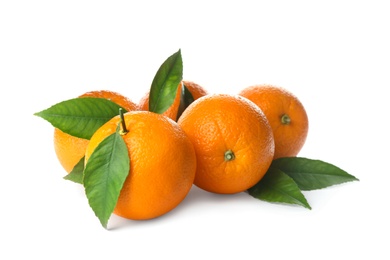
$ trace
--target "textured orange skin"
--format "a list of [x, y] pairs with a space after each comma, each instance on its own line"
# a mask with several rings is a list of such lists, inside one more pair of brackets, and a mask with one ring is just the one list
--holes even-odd
[[[80, 160], [85, 154], [85, 151], [88, 144], [89, 140], [84, 139], [72, 136], [63, 132], [55, 127], [54, 132], [54, 146], [55, 152], [60, 163], [67, 173], [70, 173], [74, 167]], [[118, 93], [110, 91], [104, 90], [100, 91], [93, 91], [85, 93], [78, 97], [92, 97], [105, 98], [110, 100], [116, 103], [124, 108], [128, 111], [138, 110], [138, 106], [127, 98]]]
[[[177, 121], [177, 115], [179, 110], [181, 94], [181, 88], [182, 84], [181, 83], [178, 85], [178, 89], [174, 102], [174, 103], [162, 114], [170, 118], [175, 121]], [[187, 88], [190, 92], [195, 100], [207, 94], [207, 91], [199, 85], [193, 82], [189, 81], [182, 81], [182, 82]], [[149, 111], [149, 93], [151, 92], [147, 92], [140, 100], [138, 104], [138, 105], [142, 111]]]
[[[304, 107], [297, 97], [287, 90], [280, 87], [269, 85], [255, 85], [244, 89], [238, 94], [249, 99], [259, 106], [266, 116], [272, 128], [275, 142], [275, 152], [274, 159], [282, 157], [293, 157], [297, 155], [305, 143], [307, 137], [309, 124], [308, 123], [308, 117]], [[282, 124], [281, 118], [284, 114], [288, 115], [291, 121], [290, 124]]]
[[[197, 158], [197, 170], [194, 182], [199, 188], [215, 193], [228, 194], [242, 192], [256, 184], [265, 174], [271, 164], [274, 153], [274, 143], [271, 129], [266, 118], [260, 109], [250, 101], [242, 97], [223, 94], [211, 94], [200, 98], [193, 102], [183, 113], [178, 122], [179, 126], [184, 130], [192, 142], [194, 146]], [[225, 152], [229, 150], [233, 151], [235, 158], [230, 161], [225, 161]]]
[[[164, 116], [154, 113], [146, 111], [137, 111], [124, 114], [124, 121], [129, 132], [122, 136], [128, 148], [130, 159], [130, 171], [121, 191], [117, 204], [114, 210], [115, 214], [128, 219], [141, 220], [154, 218], [162, 215], [168, 212], [174, 208], [185, 198], [192, 186], [196, 169], [196, 158], [194, 149], [190, 141], [182, 129], [172, 120]], [[115, 131], [119, 121], [119, 116], [117, 116], [98, 129], [91, 139], [87, 147], [85, 157], [87, 163], [93, 151], [102, 140]]]
[[199, 98], [208, 94], [208, 93], [203, 87], [196, 83], [191, 81], [184, 81], [186, 80], [182, 81], [185, 86], [189, 91], [192, 95], [194, 99], [195, 100], [199, 99]]
[[63, 132], [56, 127], [54, 130], [54, 146], [55, 152], [60, 163], [67, 173], [70, 173], [74, 167], [80, 160], [84, 156], [86, 147], [87, 147], [89, 140], [75, 137], [70, 135]]

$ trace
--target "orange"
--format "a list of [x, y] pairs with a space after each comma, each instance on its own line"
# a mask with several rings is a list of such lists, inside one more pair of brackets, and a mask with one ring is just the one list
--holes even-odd
[[[197, 84], [191, 81], [182, 81], [178, 86], [177, 93], [173, 104], [162, 114], [170, 118], [175, 121], [177, 121], [178, 117], [179, 110], [180, 108], [182, 84], [182, 82], [192, 95], [194, 99], [195, 100], [207, 94], [207, 92], [204, 88]], [[140, 100], [138, 104], [141, 110], [145, 111], [149, 111], [149, 92], [150, 94], [149, 90]]]
[[195, 100], [199, 99], [199, 98], [208, 94], [208, 93], [203, 87], [196, 83], [192, 81], [184, 80], [182, 81], [185, 86], [189, 91], [194, 99]]
[[274, 158], [287, 157], [293, 157], [297, 155], [305, 143], [308, 132], [308, 117], [305, 109], [299, 99], [290, 92], [283, 88], [266, 84], [247, 87], [238, 94], [249, 99], [259, 106], [266, 116], [272, 128], [275, 142], [275, 153]]
[[[74, 167], [81, 159], [85, 155], [85, 151], [89, 141], [85, 139], [72, 136], [68, 134], [63, 132], [56, 127], [54, 130], [54, 146], [56, 155], [60, 163], [67, 173], [71, 172]], [[127, 98], [120, 94], [115, 92], [104, 90], [99, 91], [93, 91], [85, 93], [78, 97], [92, 97], [105, 98], [110, 100], [116, 103], [124, 108], [129, 111], [137, 110], [137, 106], [131, 101]]]
[[56, 155], [60, 163], [67, 173], [70, 173], [74, 167], [81, 159], [84, 156], [86, 147], [87, 147], [89, 141], [87, 139], [79, 138], [75, 137], [63, 132], [56, 127], [54, 130], [54, 146]]
[[[139, 220], [154, 218], [162, 215], [168, 212], [177, 206], [186, 196], [192, 186], [195, 174], [196, 166], [196, 156], [191, 142], [176, 122], [162, 115], [146, 111], [132, 111], [124, 114], [124, 120], [128, 132], [122, 136], [128, 148], [130, 160], [130, 171], [121, 191], [114, 212], [115, 214], [125, 218]], [[97, 130], [92, 137], [86, 149], [85, 160], [87, 162], [95, 148], [109, 135], [115, 132], [121, 117], [116, 116]]]
[[255, 185], [264, 175], [271, 164], [274, 153], [274, 145], [272, 131], [264, 114], [254, 103], [242, 97], [223, 94], [209, 94], [194, 101], [183, 113], [177, 122], [193, 143], [197, 158], [197, 169], [194, 184], [204, 190], [216, 193], [228, 194], [241, 192]]

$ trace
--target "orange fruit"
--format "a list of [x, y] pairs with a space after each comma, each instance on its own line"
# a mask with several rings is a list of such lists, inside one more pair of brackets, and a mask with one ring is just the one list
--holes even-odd
[[[170, 118], [175, 121], [177, 121], [178, 117], [179, 110], [180, 108], [182, 84], [181, 83], [183, 83], [192, 95], [194, 99], [195, 100], [207, 94], [207, 92], [204, 88], [197, 84], [191, 81], [183, 81], [178, 85], [177, 93], [173, 104], [162, 114]], [[141, 110], [145, 111], [149, 111], [149, 92], [150, 94], [149, 90], [140, 100], [138, 104]]]
[[189, 91], [194, 99], [195, 100], [199, 99], [199, 98], [208, 94], [208, 93], [203, 87], [196, 83], [192, 81], [184, 80], [182, 82]]
[[200, 188], [212, 192], [225, 194], [241, 192], [255, 185], [264, 175], [271, 164], [274, 153], [274, 145], [272, 131], [264, 114], [254, 103], [242, 97], [223, 94], [209, 94], [193, 102], [183, 113], [177, 122], [193, 143], [197, 158], [197, 169], [194, 184]]
[[305, 143], [308, 132], [308, 117], [304, 107], [298, 98], [290, 92], [283, 88], [270, 85], [255, 85], [244, 89], [238, 94], [247, 98], [259, 106], [266, 116], [272, 128], [275, 142], [275, 153], [274, 158], [287, 157], [293, 157], [297, 155]]
[[[74, 167], [81, 159], [85, 155], [85, 151], [89, 141], [86, 139], [75, 137], [63, 132], [56, 127], [54, 130], [54, 146], [56, 155], [60, 163], [67, 173], [71, 172]], [[129, 111], [137, 110], [137, 105], [131, 101], [127, 98], [120, 94], [115, 92], [104, 90], [99, 91], [93, 91], [85, 93], [78, 97], [92, 97], [105, 98], [110, 100], [116, 103], [124, 108]]]
[[[124, 119], [128, 132], [122, 136], [128, 148], [130, 160], [130, 171], [121, 191], [114, 212], [115, 214], [125, 218], [138, 220], [154, 218], [163, 215], [177, 206], [186, 196], [192, 186], [195, 174], [196, 166], [196, 156], [191, 142], [176, 122], [162, 115], [146, 111], [132, 111], [124, 114]], [[85, 157], [86, 164], [90, 156], [96, 147], [109, 135], [115, 132], [121, 117], [116, 116], [97, 130], [92, 137], [87, 147]]]
[[87, 147], [89, 141], [87, 139], [79, 138], [75, 137], [63, 132], [56, 127], [54, 130], [54, 145], [56, 156], [60, 163], [67, 173], [70, 173], [74, 167], [81, 159], [84, 156], [86, 147]]

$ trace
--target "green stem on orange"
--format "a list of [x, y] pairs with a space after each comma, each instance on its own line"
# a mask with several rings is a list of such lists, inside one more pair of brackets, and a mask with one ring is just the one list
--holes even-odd
[[284, 125], [289, 125], [291, 123], [291, 119], [290, 118], [287, 114], [283, 114], [281, 118], [281, 123]]
[[122, 108], [119, 108], [120, 122], [121, 120], [122, 130], [120, 131], [120, 135], [124, 135], [128, 133], [129, 131], [127, 129], [125, 122], [123, 110]]
[[224, 155], [225, 162], [226, 161], [231, 161], [235, 159], [235, 156], [232, 150], [227, 150]]

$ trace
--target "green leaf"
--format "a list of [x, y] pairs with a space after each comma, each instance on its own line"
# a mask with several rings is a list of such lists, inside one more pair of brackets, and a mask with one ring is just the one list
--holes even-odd
[[96, 130], [105, 123], [118, 114], [118, 111], [121, 107], [115, 103], [107, 99], [103, 98], [83, 97], [85, 98], [76, 98], [60, 102], [42, 111], [35, 113], [34, 115], [38, 116], [50, 122], [53, 126], [70, 135], [89, 140]]
[[130, 170], [130, 160], [127, 147], [122, 137], [118, 132], [120, 126], [115, 133], [110, 135], [99, 144], [91, 155], [84, 169], [84, 177], [83, 181], [87, 198], [88, 198], [89, 204], [99, 219], [103, 227], [107, 227], [108, 220], [115, 207], [121, 190]]
[[349, 174], [345, 171], [329, 163], [323, 161], [304, 158], [298, 157], [287, 157], [285, 158], [280, 158], [274, 160], [271, 166], [280, 170], [284, 172], [292, 178], [293, 178], [301, 190], [313, 190], [325, 188], [337, 184], [339, 184], [351, 181], [357, 181], [358, 179], [352, 175]]
[[294, 180], [280, 170], [273, 168], [269, 168], [265, 176], [254, 186], [248, 190], [249, 194], [254, 197], [263, 201], [281, 203], [294, 204], [302, 206], [306, 208], [311, 209], [311, 208], [303, 194], [301, 192]]
[[182, 84], [182, 88], [180, 100], [179, 111], [178, 109], [177, 120], [178, 120], [181, 115], [184, 111], [194, 100], [193, 96], [186, 86], [184, 85], [186, 84]]
[[175, 53], [167, 58], [158, 70], [152, 82], [149, 99], [149, 111], [161, 114], [165, 112], [173, 103], [177, 93], [179, 85], [182, 79], [183, 69], [183, 65], [182, 60], [181, 51], [180, 49]]
[[74, 182], [76, 183], [83, 184], [83, 173], [84, 169], [85, 157], [82, 157], [78, 163], [75, 166], [70, 173], [63, 177], [65, 180], [69, 180]]

